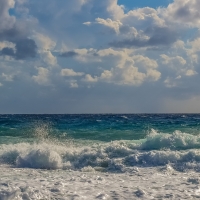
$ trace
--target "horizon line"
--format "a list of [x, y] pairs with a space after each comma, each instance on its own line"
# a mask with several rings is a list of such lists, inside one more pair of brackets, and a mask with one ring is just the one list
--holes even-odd
[[152, 113], [154, 112], [150, 113], [150, 112], [145, 113], [141, 112], [142, 113], [3, 113], [1, 114], [0, 112], [0, 115], [124, 115], [122, 114], [126, 115], [130, 115], [133, 114], [131, 115], [144, 114], [150, 114], [148, 115], [153, 114], [187, 114], [185, 115], [190, 114], [200, 114], [200, 113], [191, 113], [193, 112], [189, 113], [190, 112], [186, 113], [182, 112], [184, 113], [179, 112], [181, 113], [178, 112], [176, 113], [169, 112], [169, 113], [162, 112], [158, 113], [160, 112]]

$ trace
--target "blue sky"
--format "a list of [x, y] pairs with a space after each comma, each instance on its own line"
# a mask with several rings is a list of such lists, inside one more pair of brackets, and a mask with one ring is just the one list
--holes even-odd
[[133, 8], [148, 7], [156, 8], [161, 7], [165, 7], [169, 5], [169, 3], [171, 3], [174, 1], [172, 0], [118, 0], [118, 4], [124, 5], [128, 10], [135, 9]]
[[132, 0], [121, 1], [113, 0], [59, 0], [7, 0], [0, 0], [0, 99], [0, 113], [107, 113], [187, 113], [200, 112], [200, 92], [199, 88], [200, 58], [200, 16], [199, 12], [200, 0], [142, 0], [138, 1]]

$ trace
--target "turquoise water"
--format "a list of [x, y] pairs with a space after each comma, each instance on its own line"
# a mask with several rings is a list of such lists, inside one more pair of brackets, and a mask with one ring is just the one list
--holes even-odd
[[132, 114], [112, 115], [108, 114], [106, 115], [0, 115], [0, 136], [8, 136], [14, 139], [18, 138], [22, 139], [31, 138], [36, 138], [40, 136], [52, 136], [59, 139], [59, 138], [66, 139], [94, 140], [106, 142], [118, 140], [136, 140], [145, 138], [149, 133], [153, 129], [159, 132], [171, 134], [176, 130], [197, 136], [200, 132], [200, 115], [196, 114], [160, 114], [140, 114], [130, 115]]
[[197, 170], [200, 169], [200, 115], [196, 114], [120, 114], [116, 115], [110, 114], [104, 115], [0, 115], [0, 165], [7, 164], [12, 167], [54, 169], [63, 169], [80, 170], [85, 167], [100, 168], [104, 171], [125, 171], [131, 166], [153, 166], [164, 165], [171, 163], [177, 166], [191, 166]]

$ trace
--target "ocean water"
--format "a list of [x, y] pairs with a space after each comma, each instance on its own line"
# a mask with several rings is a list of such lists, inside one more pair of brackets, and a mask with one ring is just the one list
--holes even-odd
[[15, 199], [193, 199], [200, 198], [199, 178], [200, 166], [200, 114], [108, 114], [102, 115], [0, 115], [0, 200]]

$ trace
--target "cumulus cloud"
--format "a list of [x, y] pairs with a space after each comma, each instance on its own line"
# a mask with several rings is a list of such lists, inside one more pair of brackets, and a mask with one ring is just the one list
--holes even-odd
[[119, 67], [113, 68], [110, 71], [108, 70], [103, 71], [100, 77], [99, 76], [99, 80], [107, 82], [110, 82], [119, 85], [123, 85], [138, 86], [142, 84], [146, 81], [157, 81], [160, 79], [161, 75], [162, 74], [158, 71], [153, 69], [149, 69], [144, 73], [139, 71], [138, 68], [132, 65], [128, 65], [123, 68], [117, 68]]
[[131, 10], [127, 13], [125, 14], [121, 20], [122, 22], [130, 25], [131, 26], [136, 26], [134, 27], [141, 26], [139, 27], [143, 26], [144, 28], [148, 26], [165, 26], [165, 19], [164, 19], [159, 15], [159, 11], [153, 8], [147, 7], [143, 7], [145, 8], [139, 8]]
[[14, 16], [10, 16], [9, 13], [9, 9], [14, 8], [15, 4], [15, 1], [13, 0], [1, 0], [0, 3], [0, 32], [2, 32], [6, 30], [8, 30], [12, 28], [15, 22], [15, 18]]
[[157, 68], [158, 66], [158, 64], [156, 60], [152, 59], [151, 59], [148, 57], [146, 57], [142, 55], [134, 55], [133, 58], [137, 65], [139, 65], [141, 69], [143, 67], [147, 69], [152, 68]]
[[187, 53], [191, 58], [193, 62], [198, 63], [199, 56], [200, 52], [200, 37], [198, 37], [193, 40], [189, 42], [189, 44], [190, 48], [184, 49], [188, 52]]
[[[131, 91], [140, 93], [142, 98], [138, 100], [140, 106], [140, 100], [145, 98], [145, 94], [157, 94], [161, 91], [159, 95], [164, 98], [165, 92], [170, 96], [176, 97], [184, 94], [183, 88], [192, 88], [190, 95], [194, 95], [199, 89], [195, 86], [199, 85], [198, 78], [200, 72], [199, 66], [200, 58], [199, 15], [198, 8], [200, 3], [196, 0], [175, 0], [166, 8], [161, 7], [156, 9], [148, 7], [130, 9], [128, 12], [123, 6], [119, 5], [117, 0], [84, 0], [62, 1], [59, 4], [57, 0], [30, 1], [22, 0], [0, 0], [0, 76], [5, 89], [8, 84], [19, 85], [13, 84], [17, 79], [24, 88], [28, 88], [28, 83], [32, 84], [32, 81], [38, 83], [33, 85], [33, 89], [40, 91], [43, 85], [53, 86], [53, 90], [45, 91], [49, 97], [56, 96], [52, 91], [57, 92], [64, 95], [69, 88], [78, 88], [69, 99], [82, 99], [80, 97], [88, 91], [88, 85], [93, 85], [97, 89], [90, 95], [97, 98], [100, 89], [109, 95], [108, 88], [114, 93], [119, 88], [123, 88], [123, 92], [131, 93]], [[67, 96], [60, 95], [62, 98], [63, 103]], [[34, 66], [43, 66], [35, 69]], [[71, 66], [74, 68], [66, 68], [66, 66]], [[92, 100], [92, 97], [89, 101], [88, 106]], [[119, 94], [114, 96], [118, 98]]]
[[184, 76], [192, 76], [198, 74], [194, 69], [194, 67], [191, 63], [191, 59], [189, 56], [186, 61], [183, 57], [179, 56], [173, 56], [171, 57], [167, 55], [163, 54], [161, 55], [160, 55], [162, 59], [162, 63], [167, 66], [167, 67], [172, 69], [172, 70], [177, 73], [175, 74], [179, 77]]
[[187, 70], [185, 74], [187, 76], [191, 76], [199, 74], [195, 71], [190, 69], [188, 70]]
[[50, 50], [54, 50], [55, 46], [56, 46], [56, 42], [46, 35], [36, 32], [32, 35], [32, 39], [34, 39], [37, 45], [40, 50], [48, 51]]
[[35, 41], [38, 48], [38, 53], [39, 53], [41, 58], [46, 64], [54, 66], [57, 65], [57, 59], [52, 53], [56, 45], [56, 42], [46, 35], [36, 32], [32, 35], [32, 37]]
[[90, 74], [86, 74], [84, 79], [83, 80], [87, 82], [97, 82], [98, 81], [98, 77], [96, 76], [92, 77]]
[[61, 76], [70, 76], [68, 77], [73, 76], [81, 76], [85, 74], [81, 72], [76, 72], [72, 69], [69, 69], [65, 68], [67, 69], [62, 69], [61, 72]]
[[119, 77], [120, 78], [119, 83], [119, 84], [126, 85], [139, 85], [143, 83], [145, 79], [146, 75], [145, 74], [138, 71], [138, 68], [137, 68], [133, 66], [128, 66], [128, 67], [116, 71], [117, 73], [117, 77]]
[[152, 81], [158, 81], [160, 79], [161, 75], [162, 74], [158, 71], [154, 69], [148, 69], [147, 72], [147, 78]]
[[170, 57], [164, 54], [160, 55], [163, 60], [163, 64], [171, 64], [177, 66], [181, 65], [185, 65], [186, 64], [186, 60], [182, 57], [180, 56]]
[[[17, 20], [16, 16], [11, 16], [9, 12], [10, 9], [15, 9], [16, 1], [14, 0], [1, 0], [0, 3], [0, 42], [3, 43], [10, 43], [14, 44], [14, 47], [6, 46], [2, 48], [0, 54], [2, 55], [11, 56], [18, 60], [29, 58], [33, 58], [36, 56], [37, 52], [37, 47], [35, 41], [29, 38], [29, 31], [27, 28], [28, 23], [22, 20], [20, 21]], [[17, 4], [21, 4], [24, 2], [17, 2]]]
[[52, 51], [42, 51], [44, 52], [40, 52], [40, 55], [43, 61], [49, 65], [55, 66], [56, 64], [57, 66], [57, 58], [50, 52]]
[[108, 18], [109, 19], [96, 18], [96, 23], [97, 23], [110, 28], [114, 30], [117, 34], [119, 34], [120, 28], [121, 25], [122, 27], [122, 24], [119, 20], [115, 21], [112, 20]]
[[[134, 55], [134, 51], [127, 49], [123, 49], [119, 50], [117, 49], [109, 48], [107, 49], [97, 50], [93, 49], [93, 51], [97, 54], [99, 59], [100, 59], [100, 63], [104, 61], [105, 61], [106, 58], [109, 62], [109, 68], [102, 71], [100, 75], [98, 76], [94, 76], [94, 77], [89, 74], [86, 74], [85, 78], [83, 80], [87, 82], [103, 82], [112, 83], [118, 85], [133, 85], [137, 86], [142, 84], [146, 81], [157, 81], [161, 78], [161, 73], [155, 68], [158, 68], [158, 64], [156, 60], [151, 59], [145, 56], [139, 55]], [[92, 52], [86, 51], [82, 51], [82, 57], [86, 56]]]
[[32, 76], [32, 79], [37, 83], [40, 85], [48, 85], [49, 83], [49, 77], [50, 73], [49, 70], [43, 67], [39, 67], [37, 69], [38, 71], [38, 75]]
[[12, 43], [7, 41], [3, 41], [1, 42], [0, 43], [0, 50], [2, 50], [4, 48], [10, 48], [14, 49], [15, 48], [15, 44]]
[[79, 87], [77, 81], [75, 80], [71, 80], [70, 83], [70, 88], [78, 88]]
[[165, 17], [174, 22], [178, 22], [183, 24], [184, 25], [188, 24], [194, 27], [200, 26], [200, 15], [199, 11], [200, 5], [200, 1], [198, 0], [174, 0], [174, 2], [172, 3], [166, 8], [164, 13]]
[[125, 40], [111, 42], [110, 45], [117, 48], [129, 48], [138, 47], [157, 46], [168, 46], [172, 44], [177, 41], [178, 38], [177, 33], [168, 27], [163, 27], [153, 26], [155, 27], [150, 27], [145, 30], [147, 37], [143, 37], [143, 38], [139, 36], [128, 39], [123, 39]]
[[107, 70], [104, 70], [101, 75], [100, 78], [100, 79], [107, 80], [111, 80], [113, 75], [111, 71]]
[[104, 70], [99, 77], [97, 77], [93, 78], [91, 75], [87, 75], [87, 80], [93, 82], [99, 81], [104, 82], [113, 83], [119, 85], [133, 85], [137, 86], [140, 85], [146, 81], [157, 81], [161, 78], [161, 73], [157, 70], [155, 69], [159, 66], [158, 65], [156, 61], [147, 57], [140, 55], [132, 55], [134, 51], [128, 50], [115, 50], [111, 48], [107, 49], [105, 49], [97, 51], [96, 52], [99, 57], [103, 59], [107, 58], [114, 59], [115, 62], [111, 63], [110, 64], [110, 70]]

